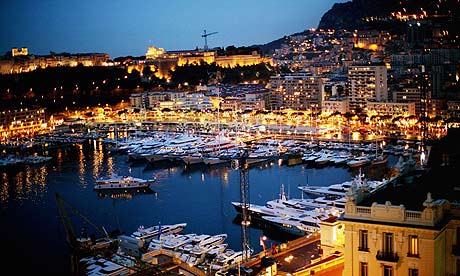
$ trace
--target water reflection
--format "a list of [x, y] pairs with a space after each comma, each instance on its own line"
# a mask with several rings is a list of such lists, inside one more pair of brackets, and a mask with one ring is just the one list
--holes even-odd
[[77, 155], [78, 155], [77, 160], [78, 158], [78, 170], [79, 182], [82, 187], [86, 187], [85, 180], [85, 166], [86, 166], [84, 153], [83, 150], [83, 146], [82, 144], [78, 144], [77, 146], [78, 150]]
[[103, 147], [102, 143], [99, 142], [99, 143], [95, 140], [93, 140], [93, 145], [92, 143], [93, 149], [93, 156], [92, 154], [93, 160], [93, 178], [96, 179], [100, 177], [100, 171], [102, 167], [104, 159], [104, 154]]
[[7, 173], [3, 172], [2, 175], [1, 179], [2, 179], [1, 183], [0, 196], [0, 202], [5, 203], [9, 202], [8, 201], [9, 196], [8, 187], [9, 189], [8, 177]]
[[131, 199], [135, 196], [144, 195], [153, 195], [157, 200], [157, 193], [150, 188], [141, 188], [143, 189], [129, 190], [130, 191], [124, 190], [126, 191], [111, 190], [99, 191], [98, 193], [98, 197], [101, 198], [122, 199], [130, 200]]
[[46, 182], [48, 173], [48, 169], [46, 165], [42, 165], [40, 166], [24, 166], [20, 168], [9, 168], [9, 170], [1, 173], [0, 200], [1, 204], [5, 204], [12, 200], [21, 203], [25, 201], [30, 201], [34, 202], [42, 200], [46, 192], [47, 187]]

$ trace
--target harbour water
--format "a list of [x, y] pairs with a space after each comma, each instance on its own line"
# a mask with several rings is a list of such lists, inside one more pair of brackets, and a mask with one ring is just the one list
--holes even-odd
[[[233, 250], [242, 250], [241, 225], [236, 221], [237, 213], [231, 205], [231, 201], [239, 201], [240, 172], [227, 165], [212, 167], [199, 166], [185, 169], [183, 165], [169, 166], [151, 166], [145, 163], [135, 164], [128, 162], [126, 154], [114, 154], [100, 141], [90, 140], [84, 143], [60, 149], [47, 153], [54, 158], [44, 165], [25, 165], [0, 169], [1, 240], [6, 256], [3, 260], [4, 264], [24, 264], [12, 267], [17, 274], [27, 273], [32, 271], [60, 275], [70, 274], [70, 259], [64, 229], [55, 200], [56, 193], [90, 221], [99, 227], [103, 226], [108, 231], [117, 229], [129, 235], [141, 225], [147, 226], [187, 222], [186, 233], [228, 234], [227, 242]], [[310, 168], [304, 164], [289, 166], [273, 161], [250, 168], [249, 173], [250, 199], [251, 203], [262, 204], [279, 196], [280, 186], [284, 185], [286, 193], [291, 197], [300, 198], [301, 194], [298, 185], [328, 185], [345, 181], [351, 179], [358, 171], [342, 167]], [[156, 182], [151, 185], [153, 192], [147, 193], [109, 195], [97, 193], [93, 188], [96, 179], [114, 172], [120, 175], [129, 175], [146, 179], [156, 177]], [[267, 247], [284, 242], [292, 238], [268, 229], [252, 227], [249, 230], [249, 239], [255, 253], [263, 250], [259, 243], [259, 238], [263, 235], [268, 236]], [[386, 165], [364, 170], [368, 177], [378, 179], [387, 171]], [[72, 218], [74, 232], [79, 236], [83, 225], [83, 219], [69, 211]], [[389, 165], [394, 164], [397, 157], [391, 155]], [[88, 233], [94, 232], [90, 225], [87, 225]]]

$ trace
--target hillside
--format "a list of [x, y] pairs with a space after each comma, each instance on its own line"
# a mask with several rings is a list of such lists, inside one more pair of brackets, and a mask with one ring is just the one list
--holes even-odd
[[[460, 6], [457, 0], [445, 0], [440, 2], [439, 0], [407, 0], [403, 1], [397, 0], [354, 0], [347, 2], [334, 4], [331, 9], [323, 15], [318, 25], [318, 29], [347, 29], [345, 30], [367, 29], [371, 28], [376, 29], [383, 29], [388, 30], [394, 33], [405, 30], [405, 23], [396, 21], [390, 22], [376, 22], [370, 23], [362, 19], [366, 17], [384, 17], [389, 16], [392, 12], [396, 12], [400, 11], [407, 14], [420, 13], [421, 10], [425, 11], [430, 15], [446, 15], [450, 17], [456, 17], [460, 16]], [[287, 43], [287, 37], [305, 33], [306, 31], [297, 33], [288, 35], [273, 41], [260, 45], [254, 45], [251, 47], [259, 47], [264, 54], [271, 54], [275, 48], [279, 48], [283, 43]], [[452, 21], [457, 23], [457, 20]]]
[[368, 17], [374, 16], [383, 17], [388, 16], [393, 12], [400, 12], [404, 14], [419, 14], [424, 10], [430, 15], [439, 15], [460, 16], [460, 6], [457, 0], [446, 0], [442, 1], [432, 0], [407, 0], [403, 1], [397, 0], [355, 0], [344, 3], [335, 3], [332, 8], [324, 14], [319, 23], [318, 29], [345, 29], [349, 30], [360, 29], [366, 29], [369, 23], [361, 19]]

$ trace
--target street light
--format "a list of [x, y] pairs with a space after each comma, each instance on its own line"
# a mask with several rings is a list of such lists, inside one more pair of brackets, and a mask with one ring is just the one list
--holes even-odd
[[260, 239], [260, 245], [263, 247], [264, 255], [266, 255], [266, 247], [265, 242], [267, 239], [267, 237], [265, 236], [261, 236]]

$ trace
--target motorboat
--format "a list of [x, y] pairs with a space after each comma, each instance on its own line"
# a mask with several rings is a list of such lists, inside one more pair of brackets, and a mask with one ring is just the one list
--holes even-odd
[[89, 258], [84, 258], [80, 260], [80, 264], [84, 267], [85, 273], [87, 275], [95, 276], [98, 275], [129, 275], [134, 271], [129, 268], [107, 259], [100, 257], [87, 257]]
[[[281, 185], [281, 189], [280, 196], [278, 199], [267, 201], [265, 205], [248, 204], [248, 210], [251, 215], [256, 217], [269, 216], [275, 216], [279, 215], [286, 216], [293, 216], [301, 214], [305, 209], [300, 208], [296, 208], [287, 204], [288, 200], [286, 195], [284, 192], [284, 185]], [[232, 206], [233, 205], [237, 212], [242, 213], [242, 204], [239, 202], [232, 202]]]
[[146, 228], [142, 225], [138, 227], [137, 231], [133, 232], [131, 236], [138, 239], [147, 240], [160, 236], [160, 238], [162, 234], [179, 233], [183, 231], [187, 224], [188, 223], [177, 223], [179, 224], [165, 225], [156, 225]]
[[130, 176], [119, 176], [115, 174], [110, 177], [100, 178], [96, 180], [96, 185], [94, 186], [94, 190], [103, 190], [110, 189], [108, 190], [118, 189], [122, 189], [124, 190], [129, 189], [148, 188], [155, 180], [155, 178], [148, 180], [134, 177]]
[[235, 264], [241, 262], [243, 258], [243, 252], [241, 251], [235, 251], [231, 249], [226, 249], [225, 251], [220, 254], [217, 255], [214, 262], [211, 265], [211, 270], [216, 271], [223, 269], [233, 264]]
[[337, 210], [330, 208], [332, 209], [318, 209], [307, 211], [300, 215], [292, 217], [280, 216], [263, 216], [262, 219], [267, 222], [279, 229], [288, 233], [298, 236], [304, 236], [312, 233], [320, 229], [320, 227], [318, 223], [334, 215], [339, 215], [341, 211], [335, 211]]
[[376, 188], [382, 184], [387, 182], [387, 179], [379, 180], [374, 180], [368, 181], [364, 176], [360, 170], [359, 174], [352, 180], [346, 181], [341, 183], [333, 184], [329, 186], [299, 186], [298, 188], [304, 193], [312, 197], [330, 196], [343, 197], [354, 183], [358, 188], [363, 187], [367, 187], [372, 190]]
[[366, 155], [360, 155], [358, 156], [357, 156], [348, 160], [346, 163], [350, 168], [353, 168], [363, 166], [370, 163], [371, 161], [371, 159]]

